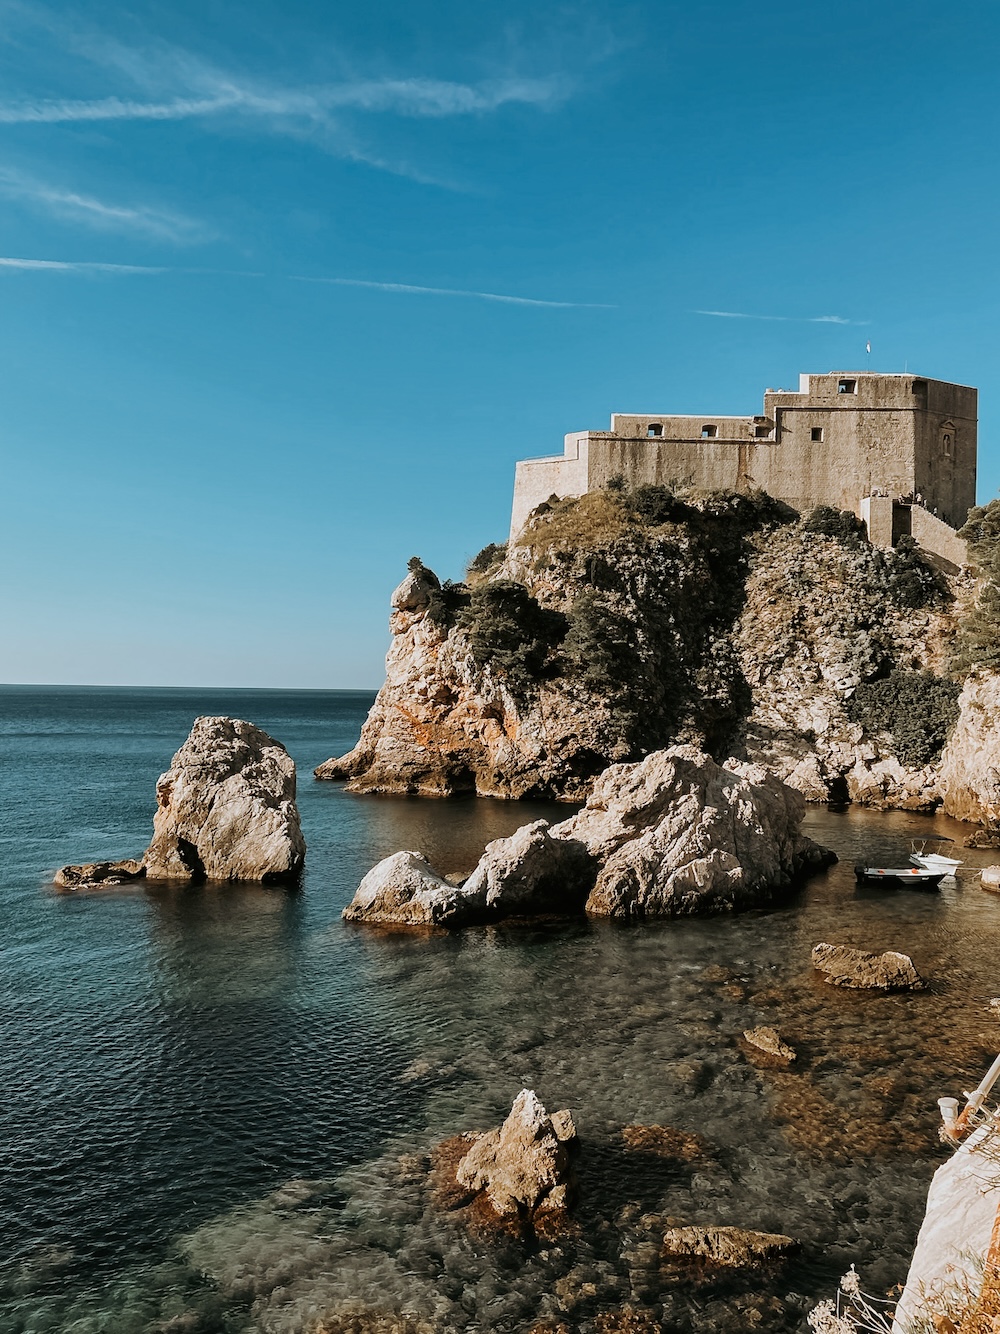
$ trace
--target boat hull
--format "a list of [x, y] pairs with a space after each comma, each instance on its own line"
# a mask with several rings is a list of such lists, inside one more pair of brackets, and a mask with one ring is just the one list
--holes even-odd
[[945, 876], [945, 872], [916, 868], [889, 868], [859, 866], [854, 867], [856, 879], [859, 883], [894, 888], [936, 889]]

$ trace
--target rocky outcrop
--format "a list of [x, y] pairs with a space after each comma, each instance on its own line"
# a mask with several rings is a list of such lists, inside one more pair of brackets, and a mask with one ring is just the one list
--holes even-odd
[[821, 943], [813, 948], [811, 958], [812, 967], [825, 975], [824, 980], [838, 986], [854, 989], [867, 989], [885, 991], [918, 990], [924, 988], [925, 984], [908, 955], [893, 951], [876, 954], [844, 946]]
[[1000, 1158], [995, 1127], [982, 1125], [934, 1174], [928, 1197], [925, 1216], [919, 1232], [906, 1282], [896, 1307], [892, 1334], [908, 1334], [915, 1329], [964, 1330], [979, 1334], [996, 1329], [996, 1304], [987, 1312], [983, 1310], [984, 1289], [991, 1288], [996, 1301], [997, 1270], [994, 1238], [1000, 1237], [998, 1206], [1000, 1179]]
[[834, 855], [800, 834], [805, 800], [760, 766], [730, 761], [723, 767], [691, 746], [655, 752], [636, 764], [613, 766], [597, 781], [584, 809], [552, 830], [554, 836], [581, 842], [601, 866], [585, 908], [593, 915], [635, 918], [673, 916], [757, 906], [775, 899], [805, 873], [835, 860]]
[[116, 861], [107, 861], [85, 864], [64, 866], [56, 873], [53, 884], [60, 889], [77, 891], [106, 888], [134, 882], [144, 877], [145, 869], [142, 862], [136, 858]]
[[477, 922], [547, 914], [570, 915], [585, 910], [593, 915], [640, 918], [723, 911], [768, 903], [805, 874], [836, 859], [834, 855], [800, 834], [805, 800], [758, 766], [730, 762], [725, 768], [692, 747], [677, 747], [650, 755], [637, 764], [612, 766], [598, 781], [585, 807], [574, 817], [552, 828], [543, 820], [524, 826], [513, 835], [489, 844], [472, 875], [459, 889], [449, 884], [416, 852], [397, 853], [369, 871], [344, 915], [347, 920], [396, 925], [457, 927]]
[[[957, 622], [950, 593], [966, 589], [968, 576], [944, 581], [924, 597], [919, 573], [900, 556], [876, 550], [856, 536], [847, 542], [777, 518], [767, 506], [744, 497], [686, 496], [652, 520], [639, 521], [626, 500], [604, 492], [543, 507], [499, 565], [478, 573], [469, 588], [442, 589], [432, 572], [417, 567], [394, 593], [386, 679], [353, 752], [318, 767], [316, 777], [348, 780], [352, 789], [445, 795], [470, 790], [486, 795], [583, 800], [603, 768], [679, 742], [691, 742], [717, 756], [732, 752], [764, 764], [810, 800], [852, 800], [882, 808], [934, 809], [942, 799], [939, 762], [912, 762], [891, 732], [856, 720], [851, 702], [859, 686], [896, 670], [944, 673]], [[502, 626], [477, 612], [477, 597], [490, 587], [521, 590]], [[546, 634], [524, 625], [520, 641], [517, 626], [525, 605], [552, 621]], [[518, 673], [509, 664], [523, 650], [528, 667]]]
[[523, 916], [568, 915], [581, 912], [596, 869], [586, 849], [574, 840], [553, 838], [545, 820], [539, 820], [488, 844], [472, 875], [459, 887], [442, 878], [418, 852], [400, 852], [381, 861], [366, 876], [343, 914], [344, 920], [382, 925], [456, 927]]
[[483, 905], [483, 899], [473, 900], [462, 889], [452, 885], [439, 876], [419, 852], [402, 851], [381, 860], [363, 879], [351, 902], [343, 911], [344, 920], [394, 926], [451, 927], [464, 925], [473, 920]]
[[562, 916], [580, 911], [594, 882], [596, 865], [586, 847], [576, 839], [555, 834], [544, 819], [521, 827], [511, 836], [490, 843], [463, 888], [468, 897], [483, 900], [487, 914], [505, 917], [554, 913]]
[[501, 1126], [478, 1137], [456, 1168], [457, 1181], [474, 1195], [484, 1194], [489, 1204], [498, 1215], [533, 1216], [539, 1211], [568, 1208], [571, 1190], [571, 1152], [575, 1146], [576, 1130], [569, 1110], [558, 1111], [550, 1117], [534, 1092], [525, 1088], [515, 1100], [510, 1113]]
[[1000, 675], [980, 673], [967, 680], [959, 698], [959, 717], [943, 752], [941, 766], [941, 782], [944, 792], [944, 811], [953, 817], [982, 824], [993, 834], [1000, 833]]
[[147, 879], [294, 881], [301, 872], [306, 852], [295, 801], [295, 765], [283, 746], [251, 723], [233, 718], [204, 716], [197, 718], [186, 741], [174, 756], [170, 770], [158, 779], [154, 837], [142, 860]]
[[798, 1249], [798, 1243], [792, 1238], [783, 1234], [773, 1234], [733, 1227], [689, 1227], [672, 1227], [665, 1233], [663, 1245], [665, 1258], [673, 1259], [698, 1260], [726, 1269], [756, 1269], [770, 1266], [792, 1256]]

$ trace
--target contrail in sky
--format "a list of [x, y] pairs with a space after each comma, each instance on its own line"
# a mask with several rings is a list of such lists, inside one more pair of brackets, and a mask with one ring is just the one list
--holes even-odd
[[[401, 283], [334, 277], [311, 277], [300, 275], [288, 275], [287, 280], [307, 283], [362, 288], [393, 293], [461, 297], [522, 306], [564, 309], [617, 309], [609, 304], [550, 300], [466, 289], [450, 289]], [[148, 266], [103, 262], [0, 257], [0, 269], [78, 273], [137, 274], [155, 275], [174, 274], [263, 279], [273, 275], [259, 272], [167, 266]]]
[[868, 322], [848, 319], [837, 315], [827, 315], [816, 317], [796, 317], [781, 315], [756, 314], [741, 312], [697, 309], [692, 312], [699, 315], [730, 319], [740, 319], [764, 321], [787, 322], [825, 323], [839, 325], [851, 325], [864, 324]]

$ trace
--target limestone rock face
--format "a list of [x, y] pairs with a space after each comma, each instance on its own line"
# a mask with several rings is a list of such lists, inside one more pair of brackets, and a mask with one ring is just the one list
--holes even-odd
[[145, 870], [141, 861], [136, 859], [127, 859], [118, 861], [107, 861], [94, 863], [64, 866], [56, 873], [53, 883], [61, 889], [74, 890], [84, 890], [117, 886], [135, 881], [145, 876]]
[[594, 881], [597, 866], [585, 847], [575, 840], [553, 837], [547, 821], [539, 820], [521, 827], [511, 836], [491, 842], [464, 887], [465, 892], [484, 901], [487, 909], [504, 916], [552, 912], [565, 913], [580, 910]]
[[343, 913], [344, 920], [396, 926], [459, 926], [471, 921], [485, 907], [485, 895], [474, 897], [441, 878], [419, 852], [402, 851], [380, 861], [363, 879], [351, 902]]
[[942, 756], [941, 773], [945, 812], [959, 819], [984, 824], [993, 829], [1000, 825], [1000, 674], [979, 674], [966, 681], [959, 698], [959, 717], [950, 735]]
[[821, 943], [813, 948], [811, 958], [812, 966], [825, 975], [825, 980], [835, 985], [855, 989], [870, 989], [886, 991], [913, 990], [923, 989], [925, 985], [908, 955], [893, 951], [876, 954], [844, 946]]
[[556, 1112], [551, 1118], [533, 1091], [525, 1089], [516, 1098], [509, 1115], [500, 1127], [479, 1137], [459, 1164], [456, 1173], [459, 1182], [473, 1193], [484, 1192], [493, 1209], [500, 1215], [532, 1213], [540, 1209], [562, 1209], [567, 1206], [570, 1183], [570, 1151], [577, 1134], [569, 1111]]
[[668, 1229], [664, 1237], [664, 1255], [670, 1258], [699, 1259], [724, 1268], [759, 1268], [791, 1256], [799, 1247], [794, 1239], [786, 1235], [765, 1233], [733, 1227], [676, 1227]]
[[[646, 645], [673, 636], [662, 666], [649, 677], [663, 696], [652, 713], [642, 692], [622, 703], [621, 690], [568, 661], [556, 644], [535, 676], [515, 689], [504, 671], [479, 660], [460, 617], [447, 612], [437, 580], [428, 570], [413, 571], [394, 592], [386, 679], [353, 752], [318, 767], [316, 777], [348, 780], [352, 789], [444, 795], [472, 790], [484, 795], [585, 800], [596, 776], [609, 765], [685, 740], [719, 755], [727, 749], [765, 765], [810, 801], [851, 800], [885, 809], [933, 810], [942, 800], [940, 763], [915, 767], [901, 759], [891, 734], [867, 729], [850, 718], [850, 699], [859, 684], [894, 668], [944, 672], [956, 625], [954, 605], [943, 598], [934, 607], [902, 607], [886, 591], [883, 556], [862, 543], [852, 547], [794, 524], [754, 533], [719, 567], [704, 526], [715, 522], [720, 540], [729, 540], [709, 501], [689, 505], [689, 518], [658, 527], [622, 529], [596, 508], [583, 517], [591, 527], [558, 532], [559, 514], [552, 511], [533, 522], [486, 581], [520, 583], [540, 607], [569, 617], [594, 595], [629, 639]], [[691, 628], [710, 603], [709, 628]], [[962, 575], [948, 583], [960, 595], [970, 581]], [[624, 715], [649, 719], [638, 731]], [[677, 625], [685, 625], [684, 643], [677, 648]]]
[[583, 811], [552, 829], [554, 836], [580, 841], [601, 866], [586, 906], [588, 913], [618, 917], [673, 916], [762, 905], [790, 887], [799, 876], [836, 858], [800, 833], [805, 799], [758, 765], [729, 762], [724, 768], [693, 747], [682, 746], [655, 752], [636, 764], [612, 766], [598, 779]]
[[154, 837], [143, 858], [147, 879], [294, 881], [302, 870], [305, 848], [295, 801], [295, 765], [283, 746], [251, 723], [233, 718], [204, 716], [196, 719], [190, 734], [157, 784], [158, 809], [154, 818]]

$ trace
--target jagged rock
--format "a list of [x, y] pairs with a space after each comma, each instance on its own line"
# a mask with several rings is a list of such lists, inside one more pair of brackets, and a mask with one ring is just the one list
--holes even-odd
[[729, 761], [724, 768], [692, 746], [681, 746], [653, 753], [637, 764], [612, 766], [598, 779], [583, 811], [551, 830], [556, 837], [578, 840], [602, 865], [585, 908], [595, 915], [631, 917], [669, 916], [754, 906], [770, 902], [805, 873], [836, 860], [835, 855], [799, 833], [804, 811], [804, 798], [759, 766]]
[[987, 832], [995, 833], [1000, 825], [1000, 675], [985, 672], [976, 674], [966, 681], [959, 697], [959, 715], [942, 755], [941, 770], [945, 812], [955, 818], [987, 825]]
[[665, 1257], [672, 1259], [689, 1259], [700, 1260], [725, 1268], [755, 1269], [768, 1266], [792, 1256], [798, 1249], [798, 1243], [787, 1235], [765, 1233], [733, 1227], [699, 1227], [689, 1226], [669, 1228], [665, 1234], [663, 1244]]
[[294, 881], [301, 872], [306, 852], [295, 801], [295, 765], [283, 746], [249, 722], [225, 717], [197, 717], [188, 738], [174, 757], [170, 770], [158, 779], [154, 837], [143, 858], [147, 879]]
[[[607, 492], [547, 506], [488, 574], [489, 582], [519, 582], [541, 608], [574, 618], [580, 599], [596, 598], [653, 658], [669, 667], [670, 684], [659, 686], [671, 707], [641, 708], [642, 730], [630, 726], [638, 701], [618, 685], [585, 682], [578, 668], [555, 672], [556, 659], [515, 690], [501, 669], [477, 657], [462, 618], [442, 613], [442, 594], [429, 570], [410, 575], [393, 595], [392, 642], [386, 661], [386, 679], [353, 752], [318, 767], [316, 777], [349, 779], [352, 789], [444, 795], [466, 791], [507, 797], [544, 796], [583, 801], [595, 776], [609, 764], [670, 743], [679, 736], [701, 739], [714, 754], [723, 737], [748, 758], [764, 764], [810, 800], [858, 801], [881, 808], [932, 810], [941, 802], [940, 763], [914, 767], [903, 760], [890, 733], [868, 731], [850, 717], [849, 703], [856, 686], [895, 666], [943, 673], [956, 627], [955, 605], [945, 592], [933, 607], [898, 606], [885, 583], [885, 557], [862, 542], [852, 546], [794, 524], [747, 531], [736, 507], [727, 517], [721, 498], [685, 498], [667, 529], [627, 523]], [[716, 541], [731, 547], [732, 563], [708, 557]], [[967, 589], [967, 575], [947, 580], [951, 591]], [[636, 680], [650, 665], [636, 657]], [[653, 673], [654, 691], [667, 675]]]
[[580, 911], [596, 877], [596, 864], [585, 847], [573, 839], [553, 838], [547, 821], [539, 820], [518, 829], [513, 835], [489, 843], [477, 866], [464, 885], [464, 891], [472, 897], [482, 898], [490, 913], [506, 916], [534, 913]]
[[570, 1159], [577, 1135], [571, 1114], [566, 1109], [550, 1117], [533, 1091], [525, 1089], [515, 1099], [510, 1114], [500, 1127], [479, 1136], [459, 1163], [456, 1172], [457, 1181], [474, 1194], [484, 1193], [491, 1207], [500, 1215], [533, 1215], [538, 1211], [567, 1208], [571, 1186]]
[[840, 987], [891, 991], [923, 989], [925, 985], [908, 955], [892, 951], [876, 954], [844, 946], [821, 943], [812, 948], [811, 965], [825, 975], [825, 980]]
[[382, 860], [364, 877], [350, 904], [343, 911], [344, 920], [402, 926], [460, 926], [484, 916], [485, 894], [471, 895], [441, 878], [419, 852], [401, 851]]
[[136, 881], [145, 876], [145, 869], [141, 861], [136, 858], [116, 861], [107, 861], [85, 864], [64, 866], [56, 873], [53, 883], [60, 888], [72, 890], [85, 890], [115, 886]]
[[784, 1042], [774, 1028], [766, 1026], [759, 1026], [743, 1032], [742, 1037], [743, 1042], [751, 1051], [751, 1055], [757, 1058], [763, 1056], [769, 1063], [789, 1065], [797, 1061], [797, 1054], [793, 1048]]
[[991, 866], [982, 869], [980, 877], [980, 883], [982, 888], [995, 893], [1000, 893], [1000, 866]]

